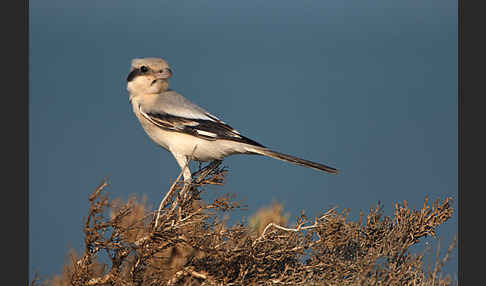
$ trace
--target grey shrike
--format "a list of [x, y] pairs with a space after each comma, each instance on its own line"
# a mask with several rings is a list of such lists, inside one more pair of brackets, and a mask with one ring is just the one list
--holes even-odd
[[178, 93], [169, 89], [169, 82], [172, 72], [167, 62], [160, 58], [141, 58], [132, 60], [131, 67], [127, 80], [127, 89], [129, 93], [129, 100], [137, 117], [148, 136], [159, 145], [172, 153], [183, 172], [184, 181], [191, 181], [191, 173], [188, 165], [190, 160], [204, 161], [221, 160], [225, 157], [235, 154], [253, 154], [266, 156], [330, 173], [336, 174], [338, 170], [328, 166], [274, 151], [244, 136], [227, 124], [197, 105], [191, 102]]

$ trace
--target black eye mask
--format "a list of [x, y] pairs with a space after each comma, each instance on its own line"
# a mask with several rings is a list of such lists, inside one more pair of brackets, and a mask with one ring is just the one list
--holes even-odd
[[136, 76], [144, 74], [146, 72], [143, 72], [139, 69], [135, 69], [131, 71], [127, 77], [127, 82], [129, 82], [133, 80]]

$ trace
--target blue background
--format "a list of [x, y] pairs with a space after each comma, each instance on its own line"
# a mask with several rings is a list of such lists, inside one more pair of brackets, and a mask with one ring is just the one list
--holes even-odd
[[[128, 198], [131, 194], [147, 195], [149, 204], [155, 207], [179, 172], [179, 167], [169, 153], [153, 144], [139, 125], [129, 106], [125, 80], [133, 57], [164, 57], [171, 65], [174, 72], [171, 87], [231, 125], [245, 135], [276, 150], [340, 168], [341, 174], [334, 176], [268, 158], [253, 156], [232, 156], [223, 161], [230, 169], [225, 187], [217, 189], [234, 193], [248, 205], [248, 210], [234, 213], [234, 221], [246, 217], [275, 200], [281, 202], [293, 220], [304, 208], [310, 217], [330, 207], [349, 208], [354, 219], [381, 200], [385, 207], [385, 214], [392, 215], [394, 202], [405, 201], [420, 208], [426, 195], [433, 199], [451, 196], [457, 200], [457, 67], [457, 1], [448, 0], [304, 1], [243, 1], [213, 0], [209, 1], [31, 0], [30, 5], [30, 261], [29, 265], [30, 277], [37, 270], [44, 276], [60, 273], [68, 248], [83, 250], [82, 223], [88, 208], [88, 195], [104, 177], [109, 177], [111, 197]], [[457, 211], [452, 219], [438, 229], [443, 251], [457, 231]], [[456, 278], [458, 251], [446, 270]]]

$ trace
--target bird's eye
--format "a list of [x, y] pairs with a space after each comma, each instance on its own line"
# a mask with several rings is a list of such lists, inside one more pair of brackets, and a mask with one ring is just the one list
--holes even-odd
[[141, 66], [140, 69], [140, 71], [144, 73], [148, 71], [148, 68], [145, 66]]

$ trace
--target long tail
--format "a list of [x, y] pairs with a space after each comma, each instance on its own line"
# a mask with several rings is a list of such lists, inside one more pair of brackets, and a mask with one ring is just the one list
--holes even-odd
[[289, 162], [294, 164], [312, 168], [318, 170], [333, 174], [337, 174], [338, 170], [332, 167], [321, 164], [296, 157], [289, 155], [281, 153], [265, 148], [252, 148], [251, 152], [257, 154], [266, 156], [280, 160]]

